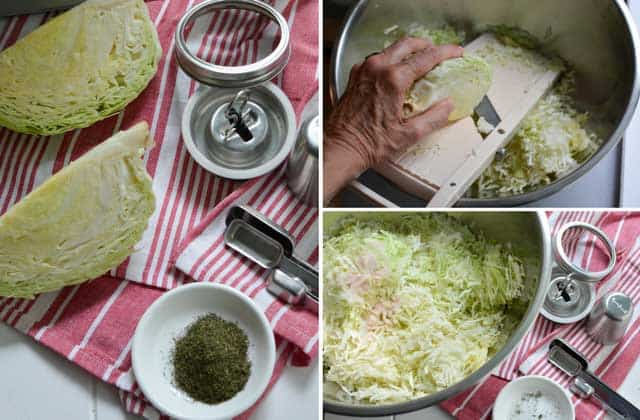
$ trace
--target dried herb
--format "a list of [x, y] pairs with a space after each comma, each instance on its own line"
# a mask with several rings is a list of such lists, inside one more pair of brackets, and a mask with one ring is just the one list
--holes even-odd
[[174, 378], [176, 385], [197, 401], [212, 404], [220, 403], [231, 398], [244, 388], [250, 375], [251, 364], [248, 358], [248, 349], [249, 341], [244, 331], [233, 322], [226, 321], [214, 314], [208, 314], [198, 319], [188, 327], [184, 336], [176, 340], [173, 357], [174, 369]]

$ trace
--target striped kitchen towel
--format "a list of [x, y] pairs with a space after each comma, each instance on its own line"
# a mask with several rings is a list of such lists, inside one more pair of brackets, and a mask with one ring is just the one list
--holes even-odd
[[[318, 264], [318, 234], [317, 209], [308, 206], [296, 198], [286, 184], [282, 168], [257, 180], [251, 181], [250, 187], [241, 194], [237, 191], [232, 194], [188, 234], [182, 246], [177, 249], [175, 260], [175, 266], [194, 280], [208, 282], [223, 282], [241, 290], [257, 302], [267, 315], [276, 333], [285, 337], [303, 351], [297, 353], [294, 362], [305, 365], [318, 354], [318, 320], [317, 315], [304, 310], [296, 310], [276, 299], [266, 290], [267, 270], [262, 269], [252, 262], [227, 248], [224, 244], [225, 219], [231, 205], [245, 204], [250, 206], [271, 219], [290, 233], [296, 242], [296, 255], [314, 265]], [[318, 103], [315, 97], [305, 109], [302, 120], [318, 112]]]
[[[141, 396], [131, 370], [130, 345], [135, 326], [147, 307], [165, 290], [193, 280], [173, 265], [176, 259], [184, 260], [195, 252], [191, 242], [210, 233], [209, 224], [215, 229], [220, 215], [237, 200], [252, 203], [293, 230], [300, 241], [301, 254], [316, 260], [317, 212], [299, 203], [286, 189], [281, 168], [273, 173], [252, 181], [241, 183], [219, 178], [205, 171], [190, 158], [180, 137], [180, 120], [187, 101], [198, 85], [180, 71], [175, 62], [173, 36], [176, 24], [186, 10], [199, 2], [192, 0], [151, 0], [146, 2], [157, 29], [164, 53], [156, 76], [144, 92], [122, 112], [91, 127], [52, 137], [24, 135], [0, 128], [0, 214], [50, 176], [122, 127], [126, 128], [143, 118], [149, 122], [155, 146], [146, 157], [147, 168], [152, 177], [157, 204], [148, 228], [132, 256], [109, 274], [84, 284], [41, 295], [32, 300], [0, 298], [0, 320], [22, 331], [105, 381], [119, 387], [127, 410], [153, 418], [159, 415]], [[188, 44], [199, 55], [219, 64], [235, 65], [254, 61], [265, 54], [276, 40], [274, 26], [246, 11], [226, 11], [198, 19], [190, 29]], [[317, 354], [317, 318], [291, 311], [261, 293], [260, 271], [231, 255], [228, 263], [242, 266], [234, 272], [211, 272], [197, 280], [225, 282], [236, 286], [255, 297], [265, 310], [277, 332], [278, 358], [271, 386], [287, 364], [306, 364]], [[292, 48], [290, 64], [275, 81], [291, 99], [298, 118], [318, 90], [318, 2], [309, 0], [272, 0], [271, 4], [280, 10], [288, 21], [291, 32]], [[0, 49], [4, 49], [54, 15], [53, 13], [0, 19]], [[225, 258], [217, 253], [210, 258]], [[211, 251], [202, 248], [203, 255]]]
[[[529, 332], [513, 352], [493, 373], [487, 380], [442, 404], [442, 407], [460, 419], [483, 419], [489, 417], [497, 394], [510, 380], [522, 375], [542, 375], [552, 378], [565, 387], [569, 387], [569, 378], [546, 362], [548, 343], [554, 338], [564, 338], [590, 359], [590, 368], [614, 389], [618, 389], [625, 397], [640, 405], [640, 213], [620, 212], [556, 212], [549, 214], [549, 220], [554, 234], [564, 224], [571, 221], [582, 221], [594, 224], [606, 233], [615, 244], [618, 261], [613, 272], [597, 285], [599, 296], [610, 290], [623, 291], [632, 297], [636, 308], [634, 317], [625, 337], [615, 346], [599, 346], [587, 336], [583, 322], [567, 325], [556, 324], [539, 315]], [[583, 235], [567, 250], [573, 261], [592, 270], [604, 268], [607, 256], [590, 235]], [[599, 406], [589, 401], [579, 399], [573, 396], [577, 419], [602, 418], [605, 413]]]
[[[55, 136], [46, 137], [20, 134], [0, 128], [0, 212], [4, 211], [37, 185], [121, 128], [127, 128], [141, 120], [148, 121], [155, 146], [146, 157], [148, 171], [153, 179], [153, 189], [156, 196], [156, 210], [145, 233], [132, 256], [110, 274], [116, 277], [170, 289], [185, 280], [184, 274], [172, 266], [170, 260], [189, 232], [197, 226], [214, 207], [235, 190], [245, 191], [250, 185], [219, 178], [200, 167], [189, 155], [181, 138], [181, 118], [188, 99], [197, 87], [197, 83], [180, 70], [174, 58], [174, 30], [181, 16], [199, 0], [149, 0], [146, 5], [157, 28], [163, 51], [157, 74], [143, 93], [123, 111], [90, 127]], [[190, 30], [187, 40], [190, 49], [217, 64], [236, 65], [252, 62], [266, 55], [277, 39], [275, 25], [249, 11], [225, 11], [199, 18]], [[292, 47], [290, 62], [284, 72], [274, 80], [290, 98], [298, 117], [307, 103], [318, 90], [318, 4], [316, 0], [270, 0], [271, 4], [283, 13], [290, 26]], [[52, 13], [0, 19], [0, 49], [4, 49], [54, 15]]]

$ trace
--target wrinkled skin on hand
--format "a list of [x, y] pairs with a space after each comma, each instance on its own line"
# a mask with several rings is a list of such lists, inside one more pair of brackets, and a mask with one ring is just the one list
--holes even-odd
[[453, 45], [435, 46], [428, 40], [416, 38], [405, 38], [390, 46], [381, 53], [370, 56], [362, 63], [353, 67], [346, 91], [325, 125], [324, 148], [324, 169], [325, 203], [345, 185], [366, 169], [382, 163], [448, 123], [448, 116], [453, 110], [453, 103], [448, 99], [440, 102], [424, 112], [410, 118], [405, 118], [404, 105], [407, 92], [416, 80], [421, 78], [443, 61], [463, 56], [463, 47]]

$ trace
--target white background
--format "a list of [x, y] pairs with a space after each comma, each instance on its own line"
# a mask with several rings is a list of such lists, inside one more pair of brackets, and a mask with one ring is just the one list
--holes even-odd
[[[58, 420], [126, 420], [140, 419], [136, 416], [127, 415], [121, 406], [115, 387], [103, 383], [75, 365], [6, 325], [0, 324], [0, 419], [13, 420]], [[287, 367], [281, 378], [259, 407], [253, 419], [283, 420], [288, 419], [316, 419], [318, 415], [319, 373], [318, 360], [308, 368]], [[310, 413], [302, 418], [301, 413]]]

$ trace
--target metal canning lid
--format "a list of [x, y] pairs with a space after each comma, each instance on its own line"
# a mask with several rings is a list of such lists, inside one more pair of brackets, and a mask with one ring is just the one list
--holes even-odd
[[[265, 174], [274, 169], [286, 159], [294, 145], [296, 128], [295, 115], [292, 105], [282, 90], [272, 83], [268, 82], [247, 90], [201, 86], [189, 100], [182, 117], [182, 137], [191, 156], [208, 171], [225, 178], [239, 180], [251, 179]], [[228, 119], [229, 112], [237, 102], [241, 102], [237, 110], [249, 134], [248, 139], [242, 136]]]
[[[556, 263], [567, 273], [573, 273], [573, 279], [578, 281], [595, 282], [599, 281], [606, 276], [611, 273], [616, 263], [616, 253], [614, 245], [611, 241], [601, 230], [594, 226], [583, 222], [571, 222], [562, 226], [556, 235], [553, 242], [553, 247]], [[599, 239], [604, 244], [608, 251], [610, 260], [606, 268], [600, 271], [588, 271], [572, 262], [567, 253], [563, 244], [563, 239], [566, 233], [571, 230], [579, 231], [583, 230], [591, 233]]]
[[[596, 289], [593, 283], [572, 280], [573, 276], [564, 274], [556, 268], [552, 274], [552, 279], [549, 285], [541, 311], [542, 315], [548, 319], [557, 323], [564, 324], [577, 322], [587, 317], [591, 311], [596, 301]], [[566, 289], [562, 287], [566, 285]]]
[[[212, 86], [241, 88], [258, 85], [275, 77], [282, 71], [288, 62], [290, 54], [290, 37], [288, 25], [284, 17], [273, 7], [259, 0], [208, 0], [190, 9], [181, 19], [177, 27], [175, 35], [175, 52], [177, 61], [181, 68], [192, 78], [202, 83]], [[269, 55], [254, 63], [238, 66], [221, 66], [206, 61], [198, 57], [189, 50], [185, 37], [185, 29], [194, 23], [197, 17], [222, 9], [239, 9], [252, 11], [268, 17], [278, 25], [280, 32], [280, 41]]]

